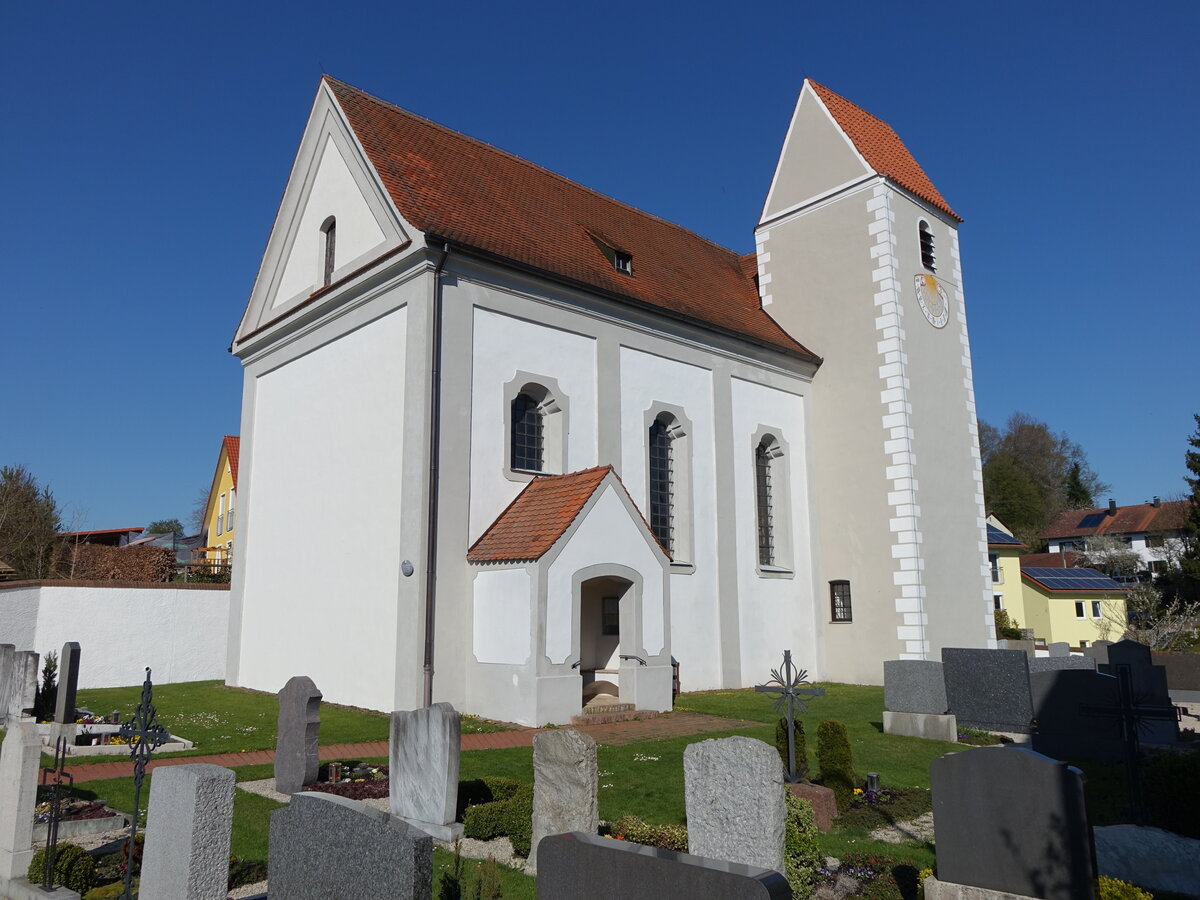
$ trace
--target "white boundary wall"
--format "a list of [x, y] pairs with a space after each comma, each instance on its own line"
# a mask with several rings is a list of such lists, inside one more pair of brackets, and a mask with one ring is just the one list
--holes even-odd
[[18, 650], [33, 650], [43, 655], [50, 651], [60, 652], [67, 641], [79, 641], [82, 651], [79, 688], [98, 688], [141, 684], [149, 665], [155, 684], [225, 679], [229, 597], [227, 586], [145, 585], [104, 585], [94, 583], [53, 585], [38, 583], [0, 589], [0, 643], [14, 644]]

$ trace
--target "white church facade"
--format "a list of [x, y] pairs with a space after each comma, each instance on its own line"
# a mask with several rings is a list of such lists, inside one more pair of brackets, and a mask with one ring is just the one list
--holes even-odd
[[327, 77], [322, 80], [233, 350], [244, 366], [237, 559], [231, 594], [228, 683], [274, 692], [294, 673], [311, 675], [328, 700], [389, 711], [446, 699], [465, 712], [527, 724], [567, 723], [599, 686], [640, 709], [670, 709], [673, 658], [685, 689], [732, 688], [763, 681], [787, 648], [813, 678], [880, 684], [885, 658], [939, 658], [943, 646], [987, 646], [991, 638], [991, 591], [956, 216], [888, 126], [822, 86], [804, 83], [756, 233], [757, 252], [744, 256]]

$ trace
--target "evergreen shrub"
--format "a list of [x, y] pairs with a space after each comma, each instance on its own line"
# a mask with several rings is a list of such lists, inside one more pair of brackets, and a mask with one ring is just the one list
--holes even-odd
[[[802, 722], [796, 719], [794, 740], [795, 748], [795, 758], [797, 777], [802, 780], [807, 779], [809, 771], [807, 755], [806, 738]], [[775, 733], [775, 744], [783, 762], [786, 774], [788, 766], [788, 743], [786, 718], [779, 718]]]
[[846, 727], [842, 722], [835, 720], [822, 720], [817, 729], [817, 754], [821, 783], [834, 791], [839, 812], [849, 809], [853, 801], [856, 782], [850, 745]]
[[815, 824], [812, 803], [806, 799], [797, 797], [785, 787], [787, 811], [785, 830], [784, 861], [785, 875], [795, 897], [808, 897], [818, 881], [818, 871], [823, 861], [818, 845], [818, 830]]
[[[81, 895], [86, 894], [93, 885], [96, 879], [95, 864], [92, 858], [84, 849], [72, 843], [60, 843], [57, 848], [54, 866], [56, 883], [76, 892]], [[45, 865], [46, 849], [42, 848], [35, 853], [28, 868], [27, 877], [31, 884], [41, 884], [45, 874]]]

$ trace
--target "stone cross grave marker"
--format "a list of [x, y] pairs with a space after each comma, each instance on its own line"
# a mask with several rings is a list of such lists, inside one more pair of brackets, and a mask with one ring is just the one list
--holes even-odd
[[440, 702], [426, 708], [392, 712], [389, 753], [390, 808], [392, 815], [409, 822], [441, 840], [452, 841], [462, 835], [462, 824], [456, 822], [460, 753], [461, 715], [450, 703]]
[[757, 692], [777, 695], [772, 707], [775, 712], [784, 711], [785, 715], [788, 741], [788, 766], [785, 779], [791, 784], [801, 780], [796, 768], [795, 749], [795, 713], [797, 709], [802, 712], [806, 711], [805, 700], [825, 695], [824, 689], [812, 687], [808, 681], [806, 670], [796, 670], [792, 662], [790, 650], [785, 650], [782, 668], [771, 670], [771, 679], [765, 684], [754, 687]]
[[720, 739], [709, 739], [688, 745], [684, 752], [685, 801], [690, 854], [779, 871], [783, 871], [783, 846], [786, 811], [783, 764], [775, 748], [759, 740], [736, 736]]
[[152, 782], [139, 896], [143, 900], [225, 900], [227, 896], [229, 851], [232, 831], [235, 776], [233, 770], [209, 764], [186, 764], [159, 768]]
[[303, 790], [304, 786], [317, 780], [319, 768], [319, 738], [321, 693], [310, 677], [293, 675], [278, 693], [279, 710], [274, 769], [277, 792], [291, 794]]
[[545, 836], [573, 831], [595, 834], [599, 826], [598, 803], [598, 767], [596, 742], [589, 736], [573, 729], [535, 733], [533, 740], [534, 789], [533, 794], [531, 847], [529, 865], [536, 868], [539, 843]]
[[[1140, 706], [1169, 709], [1173, 707], [1168, 686], [1165, 666], [1155, 664], [1149, 646], [1127, 639], [1109, 646], [1107, 662], [1098, 666], [1099, 671], [1113, 676], [1122, 665], [1129, 668], [1133, 695]], [[1140, 739], [1146, 743], [1175, 744], [1178, 740], [1178, 717], [1167, 716], [1144, 718], [1139, 728]]]
[[325, 793], [303, 792], [293, 795], [288, 806], [271, 813], [268, 850], [268, 877], [271, 900], [360, 900], [364, 898], [387, 898], [391, 900], [430, 900], [432, 892], [432, 838], [421, 829], [361, 802]]
[[1084, 798], [1084, 779], [1082, 771], [1027, 749], [997, 746], [944, 755], [930, 764], [935, 829], [937, 876], [926, 883], [926, 896], [931, 900], [973, 895], [964, 886], [1048, 900], [1095, 900], [1095, 858]]

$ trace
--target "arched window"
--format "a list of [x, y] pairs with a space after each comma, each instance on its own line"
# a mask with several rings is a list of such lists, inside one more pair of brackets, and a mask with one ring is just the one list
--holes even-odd
[[511, 468], [517, 470], [539, 472], [543, 471], [543, 415], [539, 403], [527, 393], [521, 392], [512, 400], [511, 423]]
[[336, 224], [336, 218], [331, 216], [326, 220], [321, 229], [323, 234], [322, 285], [327, 286], [331, 284], [335, 266]]
[[673, 440], [666, 416], [659, 416], [650, 427], [648, 444], [649, 460], [649, 523], [652, 531], [667, 552], [674, 554], [674, 489]]
[[772, 497], [772, 445], [769, 438], [764, 437], [755, 448], [755, 474], [758, 556], [760, 565], [772, 567], [775, 563], [775, 551]]
[[919, 225], [919, 230], [920, 248], [922, 264], [928, 271], [936, 273], [936, 258], [934, 248], [934, 237], [927, 222], [922, 220]]

